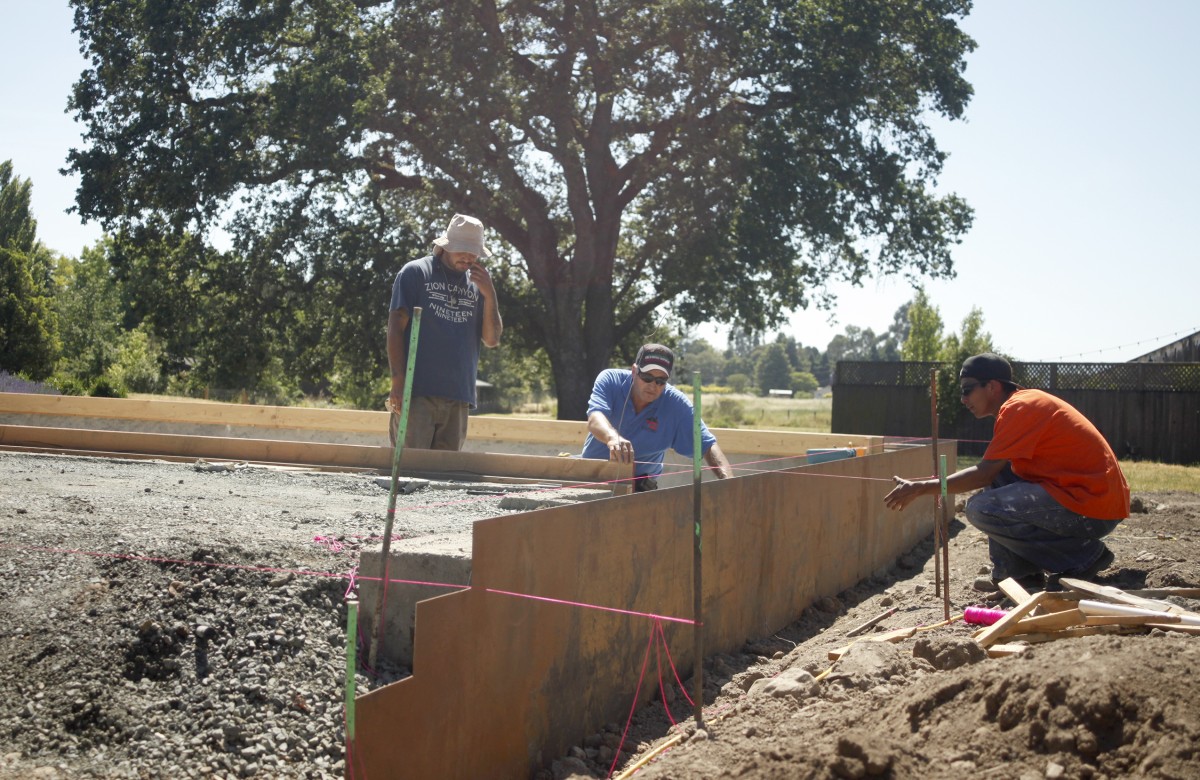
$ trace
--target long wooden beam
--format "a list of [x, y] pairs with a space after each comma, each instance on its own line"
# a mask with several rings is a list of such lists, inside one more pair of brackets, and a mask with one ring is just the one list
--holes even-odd
[[[196, 458], [359, 468], [380, 471], [391, 471], [392, 448], [388, 447], [289, 441], [47, 427], [0, 425], [0, 446], [62, 449], [78, 452], [144, 454]], [[455, 452], [409, 449], [402, 454], [401, 469], [407, 473], [455, 475], [471, 478], [508, 477], [579, 483], [616, 483], [620, 492], [632, 474], [632, 467], [600, 460], [472, 452]]]
[[[117, 399], [11, 393], [0, 393], [0, 415], [27, 415], [105, 419], [188, 425], [211, 425], [380, 434], [388, 429], [388, 412], [339, 409], [265, 406], [182, 400], [138, 399]], [[883, 452], [883, 437], [873, 436], [713, 428], [726, 454], [743, 454], [767, 457], [803, 455], [808, 449], [861, 448], [866, 455]], [[477, 442], [516, 442], [554, 445], [565, 451], [578, 452], [587, 434], [585, 422], [521, 418], [476, 416], [470, 419], [467, 440]]]

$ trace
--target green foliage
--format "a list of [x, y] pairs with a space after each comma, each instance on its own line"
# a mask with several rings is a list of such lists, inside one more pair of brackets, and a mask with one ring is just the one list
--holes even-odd
[[808, 372], [792, 372], [790, 376], [790, 387], [797, 395], [810, 396], [818, 389], [819, 385], [815, 376]]
[[48, 380], [48, 384], [57, 389], [62, 395], [73, 396], [85, 396], [90, 394], [91, 387], [93, 383], [92, 381], [84, 381], [74, 375], [59, 373], [53, 376]]
[[34, 381], [50, 377], [61, 349], [57, 316], [53, 307], [54, 284], [52, 275], [53, 255], [36, 240], [36, 223], [30, 210], [31, 183], [27, 180], [14, 179], [11, 161], [0, 162], [0, 367], [23, 374]]
[[165, 386], [161, 370], [162, 350], [145, 325], [140, 326], [123, 334], [117, 349], [115, 358], [107, 373], [113, 385], [131, 392], [142, 393], [160, 393]]
[[741, 394], [747, 392], [751, 385], [751, 380], [748, 375], [740, 373], [735, 373], [726, 376], [726, 382], [734, 393]]
[[963, 321], [959, 334], [951, 334], [943, 344], [938, 358], [944, 363], [938, 374], [938, 418], [950, 425], [967, 413], [961, 402], [959, 372], [963, 362], [970, 356], [984, 352], [995, 352], [990, 335], [983, 330], [983, 313], [978, 307], [973, 307]]
[[719, 398], [711, 407], [704, 412], [705, 423], [710, 427], [727, 428], [736, 428], [748, 422], [745, 404], [740, 400], [729, 398]]
[[106, 377], [101, 377], [93, 383], [88, 394], [93, 397], [108, 398], [124, 398], [127, 394], [125, 389], [117, 383]]
[[63, 344], [62, 357], [57, 368], [59, 372], [76, 377], [88, 384], [105, 373], [116, 358], [118, 346], [122, 339], [124, 314], [121, 288], [114, 275], [104, 248], [106, 241], [97, 246], [85, 249], [80, 259], [61, 258], [56, 268], [58, 292], [55, 301]]
[[689, 339], [685, 337], [680, 339], [680, 347], [677, 357], [677, 381], [682, 384], [691, 384], [693, 372], [699, 372], [703, 382], [715, 383], [722, 380], [725, 374], [726, 360], [723, 354], [703, 339]]
[[756, 367], [756, 381], [761, 395], [767, 395], [770, 389], [781, 389], [790, 388], [791, 380], [791, 367], [788, 361], [784, 346], [777, 341], [767, 347]]
[[[70, 151], [69, 170], [80, 175], [79, 213], [112, 229], [203, 236], [233, 206], [238, 253], [225, 271], [194, 251], [186, 254], [228, 298], [209, 312], [229, 333], [226, 352], [244, 359], [220, 361], [182, 310], [174, 312], [186, 331], [175, 338], [147, 311], [170, 359], [191, 354], [211, 381], [253, 384], [268, 372], [274, 342], [305, 386], [331, 374], [334, 352], [314, 337], [323, 327], [360, 373], [379, 360], [380, 311], [351, 314], [345, 295], [371, 302], [404, 242], [425, 246], [453, 210], [473, 213], [496, 231], [504, 251], [493, 262], [506, 324], [523, 347], [544, 347], [550, 360], [562, 418], [582, 418], [591, 381], [619, 349], [653, 329], [658, 312], [670, 307], [688, 324], [714, 320], [761, 331], [817, 298], [836, 279], [858, 282], [868, 274], [953, 275], [950, 250], [971, 224], [971, 211], [959, 197], [935, 193], [943, 158], [927, 125], [931, 116], [959, 119], [972, 92], [961, 71], [974, 42], [958, 28], [970, 0], [823, 0], [817, 3], [654, 0], [551, 14], [538, 4], [483, 5], [466, 0], [324, 0], [312, 3], [170, 3], [159, 0], [70, 0], [88, 67], [75, 86], [69, 106], [86, 128], [86, 147]], [[173, 304], [207, 291], [186, 273], [170, 283]], [[330, 281], [307, 317], [280, 314], [309, 308], [303, 296]], [[185, 278], [201, 286], [191, 291], [174, 286]]]
[[905, 361], [932, 361], [941, 359], [943, 343], [942, 334], [943, 326], [939, 310], [930, 303], [927, 295], [923, 289], [918, 289], [913, 301], [908, 306], [907, 314], [909, 325], [908, 336], [903, 343], [901, 355]]
[[480, 360], [479, 371], [480, 378], [492, 384], [501, 411], [508, 412], [524, 404], [541, 401], [550, 391], [550, 364], [544, 352], [537, 352], [531, 355], [525, 355], [502, 344], [496, 348], [483, 350]]

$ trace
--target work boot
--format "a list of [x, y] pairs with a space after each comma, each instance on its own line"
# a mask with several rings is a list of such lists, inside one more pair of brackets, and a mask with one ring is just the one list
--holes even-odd
[[[997, 576], [993, 569], [992, 575], [976, 577], [973, 584], [974, 589], [986, 593], [993, 593], [999, 591], [999, 582], [1007, 578], [1007, 575]], [[1018, 584], [1028, 592], [1033, 593], [1042, 591], [1044, 587], [1044, 579], [1041, 573], [1031, 573], [1014, 578]]]
[[1060, 580], [1064, 577], [1089, 581], [1094, 581], [1099, 573], [1113, 564], [1115, 557], [1109, 548], [1105, 545], [1095, 561], [1085, 567], [1051, 575], [1049, 579], [1054, 590], [1062, 590]]

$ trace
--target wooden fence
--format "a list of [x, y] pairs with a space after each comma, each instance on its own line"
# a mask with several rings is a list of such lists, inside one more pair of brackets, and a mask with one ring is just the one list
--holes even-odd
[[[1021, 386], [1042, 389], [1067, 401], [1094, 423], [1120, 458], [1189, 465], [1200, 463], [1200, 363], [1013, 363], [1014, 379]], [[916, 439], [931, 436], [929, 380], [931, 369], [958, 370], [937, 362], [872, 362], [842, 361], [836, 365], [833, 386], [832, 429], [849, 434], [861, 432]], [[960, 439], [960, 454], [981, 455], [991, 437], [993, 419], [976, 420], [962, 408], [956, 416], [943, 412], [939, 418], [939, 437]]]

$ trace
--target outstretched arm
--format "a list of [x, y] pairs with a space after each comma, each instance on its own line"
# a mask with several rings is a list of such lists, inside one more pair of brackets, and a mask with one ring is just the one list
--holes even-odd
[[718, 444], [714, 443], [704, 455], [706, 462], [712, 467], [713, 473], [718, 479], [725, 479], [732, 476], [732, 469], [731, 465]]
[[[977, 464], [958, 471], [947, 478], [947, 493], [954, 494], [988, 486], [1003, 469], [1008, 462], [1004, 460], [982, 460]], [[896, 476], [893, 481], [897, 484], [884, 498], [886, 506], [894, 510], [902, 510], [918, 498], [928, 495], [936, 495], [940, 490], [940, 480], [936, 477], [908, 480]]]
[[610, 460], [628, 463], [634, 461], [634, 452], [632, 443], [621, 435], [602, 412], [594, 411], [588, 416], [588, 430], [597, 441], [607, 444], [610, 454]]

